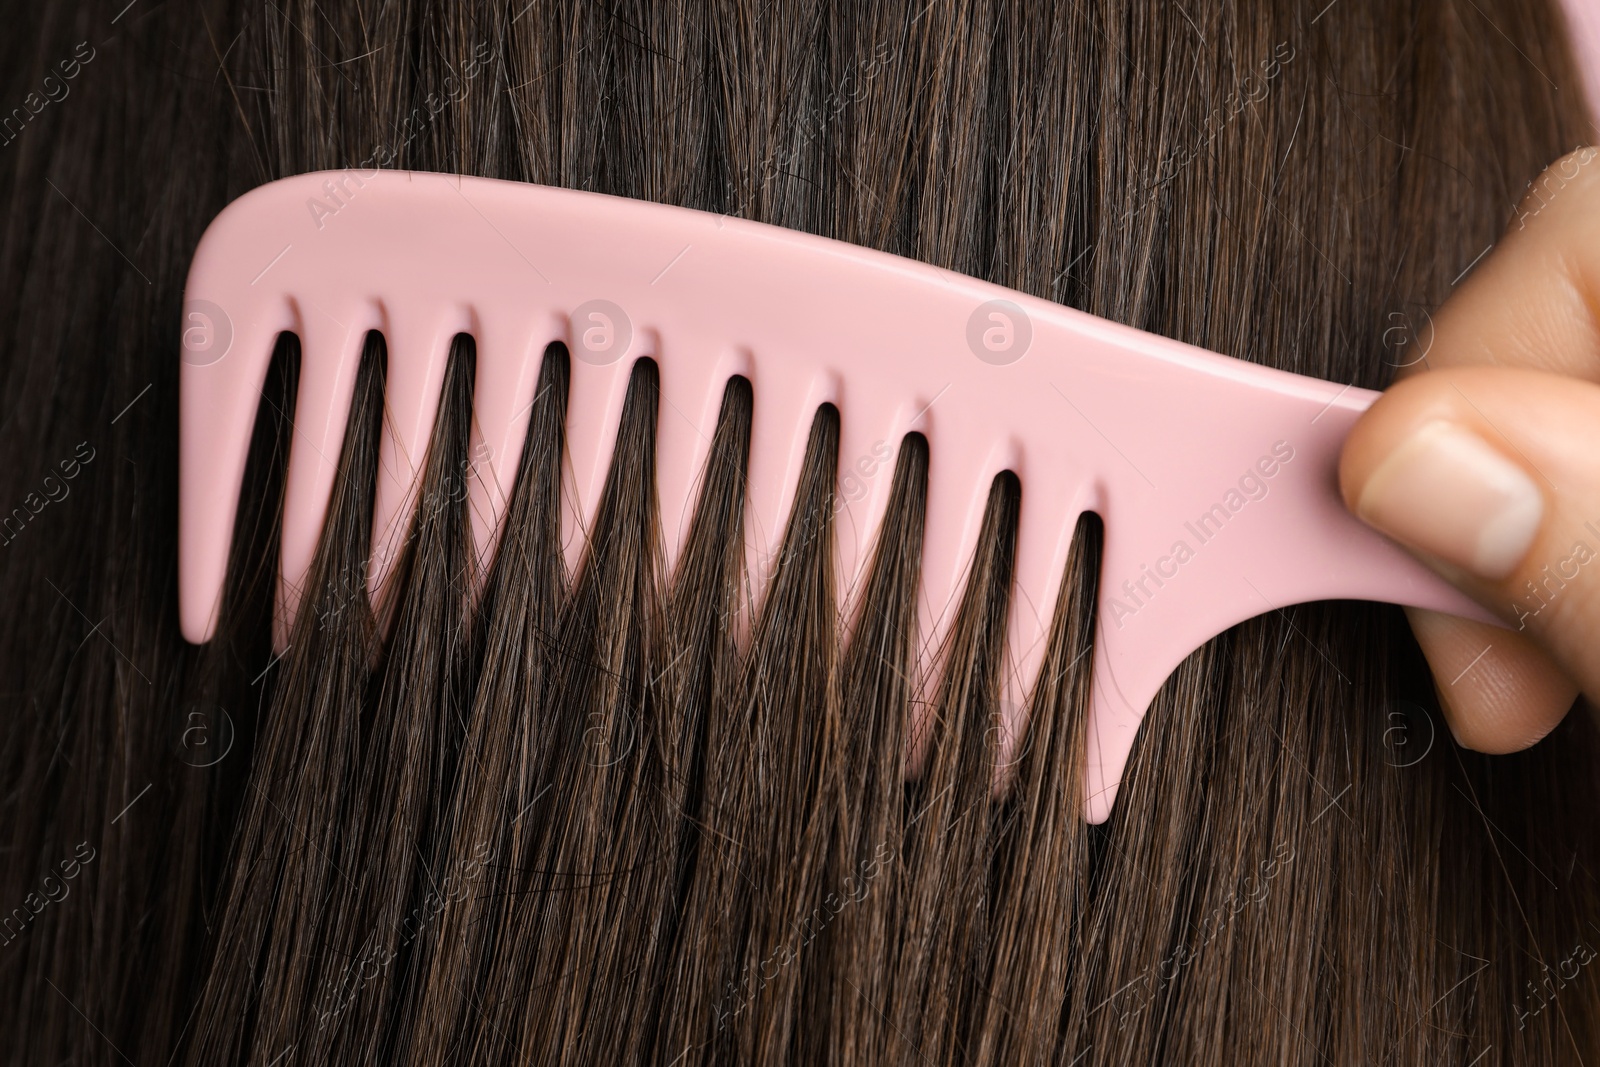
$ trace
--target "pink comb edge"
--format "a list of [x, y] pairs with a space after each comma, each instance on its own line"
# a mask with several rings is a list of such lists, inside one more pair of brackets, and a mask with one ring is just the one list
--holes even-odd
[[378, 601], [408, 517], [453, 334], [469, 331], [478, 343], [474, 417], [473, 522], [481, 557], [487, 560], [514, 483], [543, 347], [556, 339], [574, 346], [568, 411], [567, 556], [575, 567], [604, 479], [632, 363], [647, 355], [660, 365], [658, 488], [668, 567], [681, 547], [724, 386], [733, 373], [749, 377], [754, 393], [747, 542], [757, 590], [785, 526], [814, 409], [827, 400], [841, 409], [838, 572], [847, 591], [870, 553], [902, 436], [925, 433], [931, 452], [919, 626], [924, 648], [937, 650], [969, 562], [992, 478], [1010, 468], [1024, 483], [1008, 644], [1011, 668], [1003, 737], [1014, 738], [1040, 663], [1077, 517], [1092, 509], [1105, 526], [1088, 729], [1086, 818], [1107, 818], [1141, 718], [1166, 677], [1189, 653], [1237, 622], [1299, 602], [1336, 598], [1377, 600], [1494, 621], [1493, 616], [1346, 513], [1335, 486], [1339, 445], [1375, 393], [1249, 364], [907, 259], [750, 221], [596, 194], [437, 173], [343, 171], [300, 175], [257, 188], [226, 207], [203, 235], [188, 278], [181, 382], [180, 605], [183, 635], [204, 643], [215, 627], [252, 421], [276, 336], [290, 330], [302, 338], [302, 372], [287, 482], [277, 636], [285, 641], [327, 508], [364, 333], [380, 328], [389, 344], [386, 414], [370, 576]]
[[[1593, 0], [1566, 0], [1564, 6], [1569, 40], [1585, 83], [1586, 97], [1592, 120], [1600, 121], [1600, 5]], [[1600, 133], [1600, 127], [1595, 127], [1595, 132]]]

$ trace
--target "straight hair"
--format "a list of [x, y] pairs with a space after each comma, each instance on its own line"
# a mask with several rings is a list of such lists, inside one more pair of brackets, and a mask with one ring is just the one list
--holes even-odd
[[[845, 406], [815, 412], [789, 521], [767, 574], [746, 573], [745, 481], [760, 379], [727, 382], [681, 559], [666, 569], [655, 488], [658, 367], [635, 363], [601, 501], [568, 574], [561, 517], [569, 352], [546, 348], [517, 480], [493, 557], [476, 558], [468, 513], [474, 339], [458, 337], [389, 593], [376, 607], [365, 590], [385, 384], [384, 338], [368, 337], [328, 515], [285, 652], [271, 644], [279, 527], [301, 354], [293, 337], [280, 339], [255, 426], [218, 637], [191, 648], [175, 624], [178, 315], [187, 261], [205, 224], [232, 198], [272, 178], [318, 169], [402, 166], [580, 188], [757, 219], [911, 257], [1244, 359], [1376, 389], [1427, 340], [1427, 317], [1506, 227], [1526, 182], [1593, 133], [1558, 10], [1516, 0], [1146, 5], [958, 0], [934, 4], [455, 2], [243, 5], [196, 0], [119, 12], [28, 6], [0, 43], [0, 110], [20, 101], [31, 117], [0, 143], [0, 192], [12, 206], [0, 235], [0, 521], [0, 687], [8, 719], [0, 742], [0, 1056], [12, 1063], [480, 1064], [565, 1062], [1102, 1063], [1583, 1062], [1598, 1050], [1595, 724], [1576, 714], [1529, 752], [1486, 758], [1451, 743], [1425, 664], [1395, 608], [1354, 602], [1292, 605], [1237, 625], [1183, 661], [1148, 711], [1109, 823], [1085, 825], [1083, 755], [1101, 525], [1080, 520], [1021, 736], [1006, 736], [1007, 619], [1017, 518], [1049, 473], [997, 477], [944, 644], [922, 648], [916, 626], [930, 472], [943, 458], [917, 434], [891, 444], [889, 509], [862, 580], [849, 588], [831, 564]], [[71, 93], [36, 99], [72, 60]]]

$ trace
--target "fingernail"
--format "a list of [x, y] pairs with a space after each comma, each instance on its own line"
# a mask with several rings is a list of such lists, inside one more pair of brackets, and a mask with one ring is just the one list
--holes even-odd
[[1542, 493], [1524, 470], [1471, 431], [1445, 420], [1426, 423], [1378, 466], [1359, 495], [1356, 511], [1360, 518], [1390, 536], [1487, 581], [1498, 581], [1508, 576], [1529, 551], [1538, 532], [1544, 508]]

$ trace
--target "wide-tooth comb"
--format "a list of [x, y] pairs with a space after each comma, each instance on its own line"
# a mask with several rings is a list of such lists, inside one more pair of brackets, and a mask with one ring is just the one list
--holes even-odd
[[896, 448], [909, 430], [925, 434], [930, 452], [919, 622], [924, 649], [937, 649], [974, 547], [992, 478], [1009, 468], [1023, 483], [1008, 638], [1011, 672], [1005, 707], [1018, 710], [1038, 671], [1077, 517], [1092, 509], [1105, 527], [1087, 742], [1088, 820], [1106, 819], [1141, 716], [1181, 659], [1232, 624], [1291, 604], [1330, 597], [1387, 601], [1489, 620], [1493, 617], [1345, 512], [1336, 489], [1336, 459], [1347, 430], [1376, 394], [1234, 360], [921, 263], [769, 225], [656, 204], [510, 182], [429, 173], [344, 171], [301, 175], [255, 189], [226, 208], [208, 228], [195, 255], [186, 289], [181, 394], [180, 601], [184, 636], [202, 643], [214, 632], [253, 417], [277, 336], [299, 335], [302, 364], [283, 522], [280, 646], [322, 529], [365, 335], [378, 329], [388, 344], [387, 392], [370, 579], [376, 601], [408, 519], [454, 334], [476, 340], [471, 518], [481, 557], [488, 558], [513, 485], [543, 349], [557, 339], [571, 347], [565, 534], [574, 565], [601, 490], [632, 364], [647, 355], [659, 363], [658, 491], [668, 566], [681, 546], [726, 380], [737, 373], [750, 379], [754, 400], [748, 479], [750, 561], [757, 590], [785, 525], [814, 411], [828, 401], [841, 412], [837, 563], [847, 592], [865, 562], [886, 504]]

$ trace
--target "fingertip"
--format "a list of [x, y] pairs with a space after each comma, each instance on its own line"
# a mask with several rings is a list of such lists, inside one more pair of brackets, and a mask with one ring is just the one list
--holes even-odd
[[1482, 623], [1420, 609], [1407, 609], [1412, 629], [1429, 663], [1444, 714], [1454, 738], [1465, 748], [1491, 754], [1511, 753], [1531, 747], [1555, 728], [1572, 707], [1579, 690], [1550, 656], [1523, 635]]
[[1422, 426], [1430, 421], [1454, 416], [1456, 394], [1450, 389], [1451, 379], [1445, 372], [1413, 377], [1395, 384], [1385, 391], [1353, 425], [1341, 450], [1338, 474], [1340, 492], [1346, 507], [1357, 514], [1359, 502], [1370, 480], [1386, 458], [1390, 456]]

